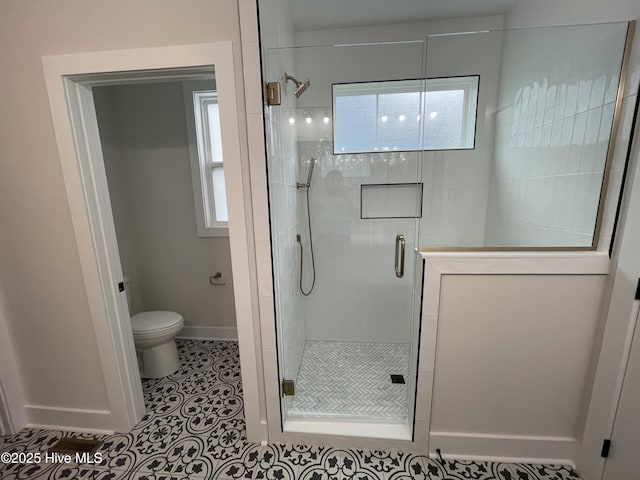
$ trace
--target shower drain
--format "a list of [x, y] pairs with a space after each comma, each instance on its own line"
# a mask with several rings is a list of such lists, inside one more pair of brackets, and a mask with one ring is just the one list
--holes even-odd
[[397, 374], [392, 374], [390, 375], [391, 379], [391, 382], [394, 384], [404, 384], [406, 383], [403, 375]]

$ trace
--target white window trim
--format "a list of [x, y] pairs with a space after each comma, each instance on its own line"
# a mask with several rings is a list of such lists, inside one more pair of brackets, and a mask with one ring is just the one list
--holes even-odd
[[[204, 134], [201, 123], [196, 121], [196, 109], [201, 110], [203, 105], [207, 100], [198, 103], [194, 102], [194, 92], [203, 91], [210, 91], [216, 86], [212, 79], [205, 81], [195, 81], [183, 82], [183, 89], [188, 141], [192, 178], [197, 231], [199, 237], [229, 237], [228, 222], [211, 221], [211, 226], [207, 226], [206, 220], [215, 218], [215, 208], [212, 181], [209, 171], [222, 166], [224, 162], [212, 160], [207, 162], [206, 150], [202, 143], [209, 143], [209, 136]], [[202, 141], [198, 142], [199, 137]]]

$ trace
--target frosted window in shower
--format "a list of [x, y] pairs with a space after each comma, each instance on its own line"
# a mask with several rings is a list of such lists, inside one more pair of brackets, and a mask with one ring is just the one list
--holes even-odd
[[340, 119], [339, 139], [335, 138], [337, 142], [349, 151], [368, 151], [374, 149], [376, 142], [376, 97], [371, 95], [351, 95], [337, 98], [334, 111], [341, 113], [335, 117]]
[[421, 92], [404, 92], [378, 95], [379, 117], [378, 150], [386, 151], [395, 150], [403, 151], [420, 149], [420, 112]]
[[473, 146], [464, 147], [467, 141], [464, 128], [464, 110], [465, 92], [462, 88], [458, 90], [443, 90], [426, 92], [425, 109], [425, 144], [432, 149], [447, 149], [470, 148]]
[[344, 84], [333, 84], [334, 122], [334, 153], [370, 153], [374, 152], [461, 149], [473, 149], [475, 144], [475, 129], [479, 80], [479, 76], [458, 77]]

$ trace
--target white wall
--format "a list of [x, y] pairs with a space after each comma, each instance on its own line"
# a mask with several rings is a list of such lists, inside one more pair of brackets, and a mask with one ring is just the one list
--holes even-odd
[[[183, 93], [181, 82], [111, 87], [99, 87], [95, 89], [98, 119], [104, 146], [103, 150], [123, 272], [130, 280], [132, 308], [131, 314], [152, 310], [167, 310], [179, 312], [185, 319], [185, 334], [193, 333], [213, 337], [235, 336], [235, 313], [229, 244], [229, 237], [198, 237], [197, 232]], [[220, 270], [225, 285], [212, 286], [208, 278]], [[190, 327], [206, 327], [196, 331]]]
[[475, 434], [486, 438], [516, 436], [578, 439], [580, 435], [583, 396], [602, 291], [606, 277], [601, 275], [469, 275], [445, 275], [442, 279], [433, 393], [432, 434], [436, 437], [430, 447], [431, 451], [440, 446], [437, 437], [446, 432], [463, 437]]
[[[45, 1], [35, 0], [30, 2], [3, 1], [0, 23], [0, 62], [3, 71], [13, 72], [1, 79], [0, 100], [3, 106], [0, 123], [0, 222], [3, 226], [3, 239], [0, 251], [0, 270], [6, 296], [6, 315], [24, 381], [26, 401], [42, 411], [49, 421], [60, 420], [58, 407], [79, 411], [108, 410], [107, 398], [66, 197], [42, 69], [41, 56], [66, 53], [224, 41], [240, 42], [237, 1], [191, 1], [189, 6], [166, 0], [100, 3], [71, 0], [55, 4]], [[236, 65], [236, 78], [243, 78], [239, 56]]]
[[488, 246], [591, 246], [608, 149], [626, 35], [626, 23], [617, 24], [508, 31], [504, 34], [504, 48], [496, 129], [496, 144], [491, 183], [487, 231], [484, 244]]
[[439, 448], [448, 456], [508, 458], [537, 462], [572, 462], [581, 438], [585, 407], [584, 392], [590, 381], [590, 360], [593, 355], [592, 345], [597, 329], [602, 292], [609, 266], [607, 254], [597, 252], [422, 252], [425, 262], [418, 397], [434, 395], [430, 410], [424, 406], [416, 411], [416, 419], [430, 421], [430, 453]]
[[120, 150], [119, 117], [123, 113], [118, 111], [120, 106], [116, 104], [115, 88], [94, 88], [93, 92], [101, 144], [107, 177], [113, 216], [117, 236], [120, 261], [124, 274], [134, 281], [128, 285], [131, 305], [131, 312], [135, 314], [143, 310], [142, 299], [140, 288], [138, 263], [141, 257], [137, 254], [134, 235], [133, 208], [129, 194], [129, 168], [127, 163], [123, 161]]

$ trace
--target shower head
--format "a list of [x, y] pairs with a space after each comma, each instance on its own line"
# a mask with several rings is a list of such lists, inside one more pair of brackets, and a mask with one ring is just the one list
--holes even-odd
[[297, 86], [293, 94], [298, 98], [308, 89], [310, 85], [310, 81], [308, 78], [303, 81], [299, 81], [294, 77], [290, 75], [285, 72], [285, 80], [289, 80], [293, 82]]

